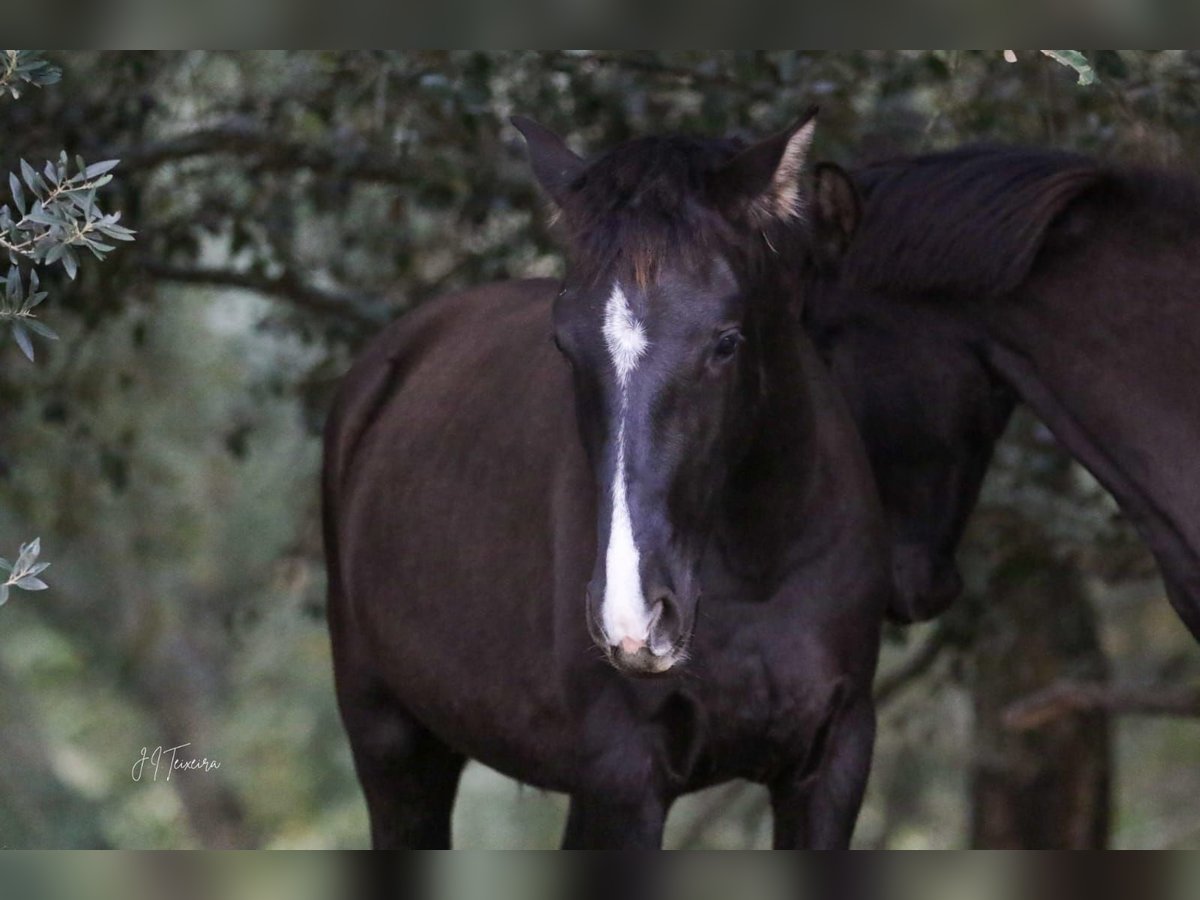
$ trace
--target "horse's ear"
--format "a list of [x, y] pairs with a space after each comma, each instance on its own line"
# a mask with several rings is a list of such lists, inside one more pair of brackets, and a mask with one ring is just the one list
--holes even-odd
[[814, 167], [812, 193], [814, 210], [813, 219], [813, 239], [815, 252], [822, 263], [831, 266], [835, 266], [844, 254], [860, 223], [862, 212], [860, 196], [849, 175], [839, 165], [823, 161]]
[[555, 204], [562, 206], [569, 185], [584, 170], [585, 162], [570, 149], [558, 135], [529, 118], [521, 116], [513, 116], [510, 121], [522, 134], [527, 143], [532, 169], [538, 181]]
[[735, 214], [747, 214], [756, 219], [787, 220], [803, 216], [806, 206], [801, 175], [815, 130], [817, 107], [813, 106], [790, 128], [743, 150], [715, 174], [713, 184], [718, 202]]

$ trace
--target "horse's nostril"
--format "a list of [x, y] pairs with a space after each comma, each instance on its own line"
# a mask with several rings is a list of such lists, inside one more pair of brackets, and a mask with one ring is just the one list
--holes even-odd
[[664, 587], [658, 589], [651, 593], [651, 631], [673, 642], [680, 634], [681, 619], [678, 601], [672, 591]]

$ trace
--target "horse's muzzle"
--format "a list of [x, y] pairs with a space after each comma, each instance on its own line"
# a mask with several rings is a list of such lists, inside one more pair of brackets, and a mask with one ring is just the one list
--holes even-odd
[[606, 632], [594, 599], [596, 591], [594, 584], [589, 584], [586, 596], [586, 616], [589, 633], [596, 645], [602, 649], [610, 663], [623, 674], [639, 677], [650, 677], [666, 674], [687, 658], [683, 646], [686, 642], [681, 632], [682, 622], [674, 595], [664, 589], [653, 592], [657, 598], [648, 628], [648, 641], [626, 636], [615, 642]]
[[621, 645], [609, 648], [608, 655], [614, 666], [623, 673], [640, 677], [651, 677], [666, 674], [676, 665], [680, 658], [679, 654], [672, 652], [657, 655], [644, 643], [627, 640]]

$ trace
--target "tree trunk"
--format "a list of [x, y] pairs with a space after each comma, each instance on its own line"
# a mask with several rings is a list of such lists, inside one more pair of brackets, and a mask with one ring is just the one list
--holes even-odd
[[1097, 635], [1095, 617], [1078, 571], [1046, 553], [1047, 540], [1030, 528], [1017, 546], [1010, 548], [993, 572], [975, 648], [972, 685], [975, 725], [971, 786], [973, 806], [972, 845], [979, 848], [1042, 849], [1103, 849], [1108, 841], [1111, 768], [1110, 726], [1103, 712], [1068, 714], [1035, 728], [1019, 731], [1005, 725], [1004, 711], [1016, 701], [1061, 679], [1106, 680], [1109, 668]]
[[[216, 686], [202, 675], [209, 663], [182, 634], [164, 636], [161, 644], [137, 667], [135, 691], [159, 726], [164, 748], [198, 742], [201, 756], [203, 743], [214, 732], [212, 710], [218, 699], [210, 693]], [[179, 795], [189, 827], [197, 841], [206, 849], [252, 849], [258, 846], [259, 838], [248, 821], [243, 802], [223, 772], [215, 770], [211, 772], [179, 772], [171, 780]], [[193, 756], [190, 748], [182, 755]]]

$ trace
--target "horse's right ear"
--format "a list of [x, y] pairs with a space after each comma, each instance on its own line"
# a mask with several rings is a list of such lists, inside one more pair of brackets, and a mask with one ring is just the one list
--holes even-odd
[[556, 205], [562, 207], [569, 185], [585, 169], [585, 162], [571, 150], [558, 135], [531, 119], [523, 116], [513, 116], [510, 121], [521, 132], [527, 143], [532, 169], [539, 183]]
[[823, 161], [815, 167], [813, 173], [812, 204], [813, 208], [812, 225], [814, 248], [819, 260], [823, 265], [836, 266], [848, 247], [859, 225], [862, 214], [861, 199], [850, 177], [839, 165]]

